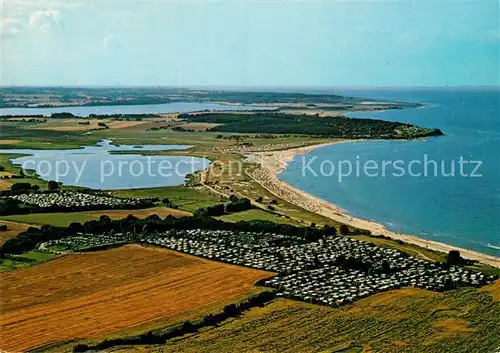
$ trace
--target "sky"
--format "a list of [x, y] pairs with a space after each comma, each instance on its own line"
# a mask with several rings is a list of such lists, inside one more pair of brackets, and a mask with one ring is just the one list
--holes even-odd
[[22, 1], [2, 0], [1, 5], [0, 29], [1, 46], [0, 85], [114, 85], [223, 86], [465, 86], [500, 84], [500, 55], [499, 2], [495, 0], [459, 1], [388, 0], [384, 1], [151, 1], [110, 0], [104, 1]]

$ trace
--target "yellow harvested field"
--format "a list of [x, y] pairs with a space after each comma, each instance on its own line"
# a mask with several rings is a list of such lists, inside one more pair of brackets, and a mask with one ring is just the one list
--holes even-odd
[[7, 225], [8, 229], [7, 231], [0, 232], [0, 244], [24, 231], [29, 227], [32, 225], [22, 223], [5, 221], [0, 220], [0, 225]]
[[205, 131], [209, 129], [217, 126], [222, 124], [212, 123], [199, 123], [195, 122], [197, 123], [187, 123], [179, 125], [180, 128], [197, 131]]
[[2, 171], [1, 173], [0, 171], [0, 178], [4, 178], [6, 177], [11, 178], [14, 174], [10, 172], [6, 171]]
[[121, 129], [133, 127], [141, 125], [147, 124], [150, 122], [146, 121], [112, 121], [107, 123], [107, 125], [112, 129]]
[[22, 142], [21, 140], [9, 139], [0, 139], [0, 145], [7, 144], [18, 144]]
[[[177, 119], [179, 114], [177, 113], [168, 113], [166, 114], [159, 114], [160, 117], [168, 119]], [[155, 120], [160, 120], [158, 119], [152, 119]]]
[[[33, 127], [30, 127], [30, 129], [42, 130], [65, 131], [84, 131], [100, 129], [101, 127], [97, 124], [100, 122], [104, 123], [111, 129], [120, 129], [132, 127], [140, 125], [147, 124], [149, 121], [122, 121], [106, 119], [102, 120], [92, 119], [86, 119], [47, 119], [47, 122], [39, 124]], [[88, 121], [90, 124], [81, 124]]]
[[12, 184], [12, 183], [4, 179], [1, 179], [0, 177], [0, 190], [9, 190]]
[[434, 321], [434, 327], [438, 330], [438, 334], [441, 338], [448, 337], [452, 337], [458, 334], [465, 334], [473, 332], [474, 330], [468, 327], [466, 320], [458, 318], [442, 318]]
[[500, 280], [497, 280], [497, 281], [489, 285], [482, 288], [482, 290], [486, 291], [487, 292], [491, 295], [493, 299], [500, 302]]
[[232, 298], [253, 289], [254, 282], [273, 275], [266, 272], [209, 261], [163, 249], [132, 245], [106, 251], [82, 254], [67, 255], [31, 268], [0, 273], [2, 297], [0, 320], [0, 349], [10, 352], [24, 351], [53, 342], [78, 338], [99, 337], [125, 328], [143, 324]]
[[[98, 124], [98, 120], [94, 119], [47, 119], [47, 122], [38, 124], [35, 126], [29, 128], [29, 129], [40, 130], [67, 131], [85, 131], [99, 128]], [[89, 124], [78, 124], [87, 121], [89, 121]]]
[[92, 211], [88, 211], [83, 213], [90, 216], [100, 217], [102, 215], [106, 215], [113, 219], [120, 219], [126, 217], [131, 214], [139, 218], [145, 218], [151, 215], [155, 214], [162, 218], [164, 218], [170, 215], [177, 217], [191, 216], [191, 213], [181, 210], [163, 207], [156, 207], [154, 208], [143, 209], [129, 210], [112, 210]]

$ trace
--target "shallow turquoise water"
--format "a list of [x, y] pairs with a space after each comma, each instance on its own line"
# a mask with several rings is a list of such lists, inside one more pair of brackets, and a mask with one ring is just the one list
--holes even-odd
[[[500, 138], [499, 89], [465, 89], [426, 89], [337, 91], [337, 93], [369, 98], [420, 102], [429, 104], [427, 108], [400, 110], [372, 113], [354, 113], [349, 116], [375, 118], [412, 123], [422, 126], [439, 128], [447, 135], [415, 141], [371, 141], [340, 144], [317, 149], [308, 154], [304, 159], [297, 157], [279, 177], [294, 186], [321, 198], [336, 204], [356, 217], [377, 221], [392, 230], [416, 235], [420, 237], [500, 256]], [[338, 161], [350, 161], [353, 168], [353, 175], [339, 179], [338, 168], [332, 175], [329, 161], [338, 167]], [[406, 175], [400, 177], [401, 172], [389, 164], [383, 177], [381, 165], [383, 161], [393, 162], [401, 159], [399, 166], [405, 166]], [[481, 167], [473, 174], [482, 176], [470, 177], [476, 165], [463, 163], [460, 174], [460, 157], [465, 161], [482, 161]], [[374, 177], [375, 169], [368, 169], [368, 174], [364, 173], [363, 166], [369, 159], [378, 164], [378, 175]], [[414, 176], [409, 175], [408, 165], [415, 160], [423, 163], [414, 162], [411, 172]], [[311, 169], [316, 171], [317, 177], [305, 167], [311, 161]], [[358, 177], [355, 172], [357, 160], [361, 168]], [[453, 162], [455, 166], [455, 176], [444, 176], [451, 174]], [[321, 175], [320, 168], [322, 163], [326, 175]], [[437, 161], [437, 174], [431, 161]], [[343, 164], [344, 172], [348, 171], [347, 164]], [[427, 160], [427, 174], [423, 168]], [[443, 162], [445, 175], [441, 170]]]

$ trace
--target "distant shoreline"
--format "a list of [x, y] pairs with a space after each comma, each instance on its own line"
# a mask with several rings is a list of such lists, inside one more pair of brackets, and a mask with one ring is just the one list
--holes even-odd
[[369, 230], [374, 235], [381, 235], [389, 237], [395, 240], [399, 240], [425, 248], [439, 252], [446, 253], [452, 250], [459, 250], [463, 258], [477, 261], [495, 267], [500, 268], [500, 258], [472, 250], [462, 248], [435, 241], [423, 239], [413, 235], [392, 232], [379, 223], [374, 222], [354, 217], [347, 212], [336, 205], [305, 192], [286, 183], [278, 178], [277, 175], [286, 168], [291, 161], [297, 156], [304, 155], [318, 148], [331, 145], [338, 143], [358, 141], [360, 140], [345, 140], [334, 142], [321, 144], [279, 151], [267, 152], [254, 152], [246, 155], [248, 162], [260, 165], [260, 169], [251, 177], [270, 192], [286, 201], [340, 223], [343, 223], [356, 228]]
[[[153, 106], [171, 104], [208, 104], [226, 106], [233, 106], [254, 107], [261, 108], [260, 104], [249, 104], [222, 102], [202, 101], [191, 100], [187, 101], [180, 101], [158, 102], [140, 103], [142, 102], [117, 102], [95, 103], [71, 104], [63, 104], [28, 106], [14, 106], [10, 105], [6, 106], [0, 106], [0, 111], [4, 109], [25, 109], [29, 110], [44, 109], [75, 108], [100, 107], [117, 107], [124, 106], [122, 107], [135, 106]], [[179, 113], [177, 112], [171, 112], [174, 113]], [[141, 113], [144, 114], [149, 114], [147, 113]]]

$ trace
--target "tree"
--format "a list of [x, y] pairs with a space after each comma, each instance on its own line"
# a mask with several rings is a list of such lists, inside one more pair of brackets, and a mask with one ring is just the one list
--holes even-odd
[[206, 326], [210, 326], [215, 325], [216, 321], [213, 315], [211, 314], [209, 314], [203, 318], [203, 325]]
[[78, 344], [73, 347], [73, 352], [85, 352], [91, 349], [90, 348], [88, 345], [82, 344]]
[[351, 234], [350, 233], [350, 231], [348, 226], [344, 224], [341, 224], [339, 228], [340, 234], [345, 235]]
[[236, 305], [234, 304], [228, 304], [230, 305], [226, 305], [223, 309], [224, 314], [225, 314], [229, 317], [233, 317], [238, 315], [239, 313], [239, 311]]
[[0, 172], [1, 172], [5, 171], [5, 167], [2, 165], [0, 165]]
[[225, 207], [225, 212], [229, 213], [234, 212], [239, 212], [247, 210], [251, 208], [252, 206], [250, 200], [246, 198], [233, 198], [230, 203], [226, 204]]
[[12, 185], [11, 186], [10, 190], [13, 192], [27, 192], [31, 190], [32, 189], [32, 185], [30, 183], [26, 183], [22, 182], [24, 183], [16, 183]]
[[337, 231], [335, 227], [329, 226], [331, 225], [326, 224], [325, 226], [324, 224], [323, 230], [326, 235], [336, 235], [337, 233]]
[[347, 263], [347, 260], [345, 256], [343, 255], [339, 255], [336, 259], [334, 263], [336, 264], [334, 265], [341, 267], [345, 267]]
[[144, 219], [145, 221], [150, 222], [156, 223], [161, 222], [161, 217], [160, 217], [156, 214], [152, 214], [150, 215]]
[[356, 258], [352, 256], [350, 256], [349, 258], [348, 256], [346, 263], [346, 267], [350, 269], [360, 269], [362, 264], [362, 262]]
[[53, 113], [51, 116], [51, 118], [58, 119], [56, 118], [65, 119], [71, 119], [76, 117], [71, 113], [67, 112], [62, 112], [60, 113]]
[[7, 198], [3, 199], [0, 199], [0, 215], [5, 215], [14, 214], [16, 211], [20, 209], [20, 204], [22, 203], [18, 200], [10, 199], [11, 198]]
[[143, 225], [141, 234], [149, 234], [153, 233], [154, 229], [154, 225], [151, 223], [147, 223]]
[[52, 180], [48, 182], [48, 190], [55, 191], [55, 190], [59, 190], [60, 186], [58, 185], [60, 184], [55, 181], [52, 181]]
[[189, 333], [196, 332], [196, 327], [189, 321], [185, 321], [182, 326], [182, 331], [185, 333]]
[[99, 219], [99, 222], [103, 224], [107, 224], [111, 223], [111, 218], [109, 216], [105, 215], [101, 215]]
[[447, 256], [446, 260], [448, 264], [453, 265], [458, 265], [462, 263], [463, 262], [463, 258], [461, 256], [459, 251], [457, 250], [450, 250]]
[[381, 266], [382, 272], [386, 274], [391, 272], [391, 267], [388, 261], [387, 260], [383, 260], [381, 264]]
[[78, 222], [73, 222], [69, 224], [69, 229], [71, 233], [82, 233], [84, 229], [84, 227]]
[[317, 255], [315, 255], [313, 260], [315, 268], [316, 267], [320, 267], [321, 265], [322, 264]]

